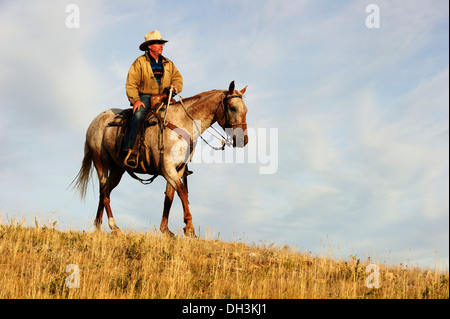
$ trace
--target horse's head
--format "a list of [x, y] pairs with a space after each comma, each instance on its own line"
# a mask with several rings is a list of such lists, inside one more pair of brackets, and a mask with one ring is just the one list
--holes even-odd
[[232, 132], [233, 140], [233, 147], [244, 147], [248, 143], [247, 126], [246, 120], [247, 108], [243, 100], [243, 94], [245, 93], [247, 86], [240, 91], [235, 90], [235, 84], [232, 80], [228, 90], [224, 92], [225, 96], [221, 103], [220, 113], [217, 114], [218, 118], [217, 120], [220, 126], [227, 132]]

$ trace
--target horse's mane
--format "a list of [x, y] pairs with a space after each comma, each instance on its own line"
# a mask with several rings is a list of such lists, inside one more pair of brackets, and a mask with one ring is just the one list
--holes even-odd
[[203, 92], [191, 97], [185, 98], [182, 99], [184, 104], [188, 105], [187, 108], [189, 109], [194, 106], [199, 102], [202, 102], [203, 99], [210, 96], [215, 93], [224, 92], [223, 90], [211, 90], [209, 91]]

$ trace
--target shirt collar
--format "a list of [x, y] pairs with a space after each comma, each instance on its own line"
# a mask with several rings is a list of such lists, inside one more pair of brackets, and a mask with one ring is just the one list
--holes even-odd
[[[152, 60], [155, 64], [156, 62], [156, 60], [150, 55], [148, 51], [145, 54], [147, 58], [151, 63]], [[166, 62], [166, 58], [162, 55], [161, 54], [158, 60], [158, 64], [160, 63], [164, 63]]]

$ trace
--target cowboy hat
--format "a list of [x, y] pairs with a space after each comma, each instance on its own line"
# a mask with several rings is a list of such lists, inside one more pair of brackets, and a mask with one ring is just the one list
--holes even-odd
[[167, 40], [163, 40], [161, 35], [159, 31], [157, 30], [155, 30], [150, 32], [145, 35], [145, 40], [139, 47], [140, 50], [142, 51], [146, 51], [149, 44], [151, 44], [154, 42], [160, 42], [164, 43], [168, 42]]

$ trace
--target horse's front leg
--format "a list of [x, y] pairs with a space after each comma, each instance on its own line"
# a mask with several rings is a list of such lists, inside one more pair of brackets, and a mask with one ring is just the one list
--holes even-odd
[[170, 211], [174, 196], [175, 190], [171, 185], [170, 183], [167, 183], [165, 194], [164, 207], [163, 214], [160, 227], [161, 232], [170, 236], [174, 236], [174, 234], [169, 230], [168, 225], [168, 220]]
[[184, 221], [186, 225], [183, 229], [184, 229], [184, 234], [189, 237], [195, 237], [195, 231], [194, 227], [192, 223], [192, 216], [190, 212], [188, 198], [188, 193], [186, 188], [181, 179], [184, 173], [184, 169], [177, 172], [174, 167], [165, 171], [165, 177], [168, 183], [165, 200], [164, 207], [164, 211], [160, 229], [164, 232], [169, 229], [167, 227], [167, 222], [169, 214], [170, 206], [171, 206], [175, 190], [182, 202], [183, 209], [184, 215]]
[[183, 229], [186, 236], [195, 238], [196, 237], [195, 233], [195, 229], [192, 223], [192, 216], [190, 212], [188, 198], [188, 194], [187, 190], [185, 186], [181, 181], [181, 178], [177, 183], [177, 193], [180, 198], [181, 199], [184, 213], [184, 222], [186, 225]]

